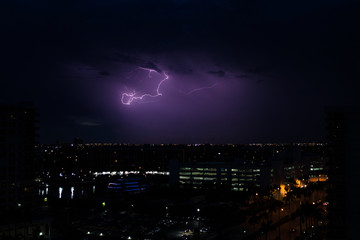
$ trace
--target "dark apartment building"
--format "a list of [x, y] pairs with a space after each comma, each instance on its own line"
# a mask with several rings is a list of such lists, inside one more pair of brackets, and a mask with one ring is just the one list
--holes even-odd
[[327, 239], [358, 239], [358, 232], [357, 228], [358, 218], [360, 214], [359, 199], [360, 199], [358, 174], [360, 169], [360, 108], [330, 108], [326, 110], [327, 115], [326, 120], [327, 124], [328, 154], [327, 168], [328, 172], [328, 199], [329, 203], [328, 210], [328, 234]]
[[33, 179], [35, 152], [34, 148], [37, 135], [36, 134], [37, 112], [31, 107], [23, 105], [8, 105], [0, 104], [0, 207], [1, 211], [6, 211], [23, 205], [24, 197], [30, 189]]

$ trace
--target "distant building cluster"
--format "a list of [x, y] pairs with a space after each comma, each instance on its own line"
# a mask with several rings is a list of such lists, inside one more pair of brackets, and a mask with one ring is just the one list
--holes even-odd
[[[229, 162], [197, 162], [191, 161], [182, 162], [178, 160], [172, 160], [170, 163], [170, 184], [185, 187], [190, 187], [194, 189], [210, 188], [215, 189], [220, 188], [235, 191], [255, 191], [275, 186], [294, 184], [300, 187], [310, 181], [326, 181], [327, 177], [325, 167], [325, 159], [324, 154], [325, 148], [325, 144], [314, 144], [290, 144], [286, 145], [282, 144], [262, 145], [255, 144], [242, 146], [243, 152], [242, 158]], [[216, 149], [221, 152], [221, 147]], [[271, 155], [267, 154], [271, 151]]]
[[[359, 162], [360, 154], [360, 111], [356, 109], [332, 108], [327, 110], [327, 143], [249, 144], [158, 144], [121, 144], [103, 143], [86, 144], [80, 139], [76, 137], [72, 143], [37, 144], [38, 114], [33, 107], [26, 105], [0, 105], [0, 213], [29, 205], [35, 182], [46, 203], [49, 184], [60, 185], [69, 180], [73, 184], [91, 184], [95, 193], [95, 182], [106, 184], [108, 192], [143, 192], [155, 186], [179, 187], [184, 189], [207, 190], [223, 190], [237, 192], [255, 192], [274, 189], [278, 193], [277, 200], [283, 200], [291, 186], [302, 188], [313, 182], [327, 182], [329, 239], [342, 239], [345, 235], [353, 237], [356, 233], [355, 227], [349, 223], [354, 222], [360, 212], [356, 202], [359, 198], [357, 188], [357, 173], [360, 168]], [[69, 197], [73, 198], [75, 189], [73, 186]], [[62, 187], [59, 187], [59, 199], [62, 195]]]
[[325, 153], [326, 144], [321, 143], [265, 144], [224, 145], [206, 144], [192, 144], [182, 145], [176, 144], [146, 145], [114, 144], [83, 144], [81, 140], [77, 139], [73, 143], [63, 144], [41, 145], [43, 169], [55, 172], [79, 172], [84, 171], [118, 173], [123, 172], [129, 172], [146, 175], [150, 172], [169, 172], [169, 185], [195, 189], [227, 189], [233, 191], [254, 191], [275, 186], [290, 184], [296, 184], [302, 186], [311, 181], [325, 181], [327, 177], [325, 164], [326, 160]]
[[235, 163], [212, 162], [190, 163], [183, 163], [179, 165], [176, 159], [172, 164], [173, 167], [170, 172], [170, 182], [173, 184], [179, 184], [183, 187], [191, 187], [195, 189], [209, 188], [208, 189], [224, 188], [235, 191], [249, 191], [249, 188], [260, 188], [260, 186], [266, 184], [261, 184], [261, 168], [255, 168], [257, 169], [240, 167], [240, 165]]

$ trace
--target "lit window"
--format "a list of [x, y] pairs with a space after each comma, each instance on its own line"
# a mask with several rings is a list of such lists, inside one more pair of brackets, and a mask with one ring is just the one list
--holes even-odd
[[191, 168], [183, 167], [185, 168], [180, 168], [181, 171], [186, 171], [191, 170]]
[[180, 179], [190, 179], [190, 177], [188, 176], [180, 176]]
[[216, 176], [218, 174], [214, 173], [204, 173], [205, 176]]
[[216, 180], [216, 178], [206, 177], [205, 176], [204, 180]]
[[193, 177], [194, 180], [203, 180], [203, 177]]

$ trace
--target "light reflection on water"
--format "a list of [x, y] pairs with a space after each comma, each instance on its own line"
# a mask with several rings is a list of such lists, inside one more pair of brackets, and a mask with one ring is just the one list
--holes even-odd
[[71, 187], [71, 199], [73, 199], [74, 195], [74, 187]]
[[81, 186], [64, 186], [54, 187], [50, 186], [45, 188], [39, 188], [38, 190], [38, 194], [39, 196], [50, 197], [61, 199], [86, 199], [94, 195], [95, 195], [95, 191], [96, 187], [95, 185]]
[[62, 197], [62, 194], [63, 188], [61, 187], [59, 187], [59, 199], [63, 198]]

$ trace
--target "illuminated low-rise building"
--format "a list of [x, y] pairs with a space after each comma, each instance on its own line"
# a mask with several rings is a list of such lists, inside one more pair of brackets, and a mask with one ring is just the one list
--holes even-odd
[[170, 184], [174, 185], [178, 184], [182, 187], [190, 187], [194, 189], [213, 189], [226, 188], [233, 191], [249, 191], [270, 185], [271, 169], [263, 166], [247, 166], [243, 164], [235, 162], [231, 163], [226, 162], [209, 162], [185, 163], [179, 164], [175, 159], [170, 165]]
[[137, 193], [141, 192], [146, 191], [147, 187], [143, 179], [141, 178], [133, 177], [129, 177], [131, 178], [121, 178], [111, 182], [108, 185], [108, 190], [112, 192], [129, 193]]

